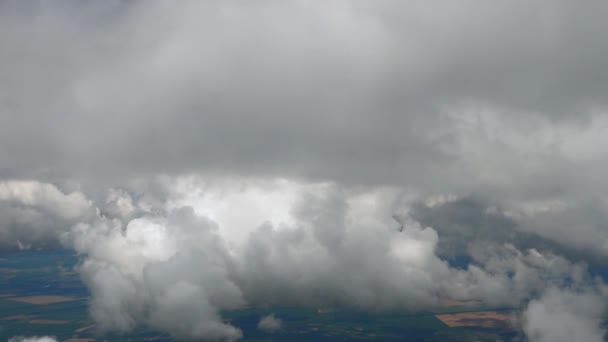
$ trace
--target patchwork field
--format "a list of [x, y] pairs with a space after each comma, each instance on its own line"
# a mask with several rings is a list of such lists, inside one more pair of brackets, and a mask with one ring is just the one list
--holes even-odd
[[510, 326], [511, 318], [509, 313], [502, 311], [483, 311], [479, 312], [466, 312], [450, 314], [441, 314], [434, 316], [450, 327], [472, 327], [495, 328], [502, 328]]
[[57, 303], [68, 302], [76, 300], [76, 298], [67, 296], [48, 296], [40, 295], [38, 296], [16, 297], [12, 297], [8, 298], [9, 300], [19, 302], [27, 303], [37, 305], [44, 305]]
[[72, 321], [66, 320], [61, 320], [43, 319], [36, 319], [28, 321], [31, 324], [67, 324], [71, 322]]

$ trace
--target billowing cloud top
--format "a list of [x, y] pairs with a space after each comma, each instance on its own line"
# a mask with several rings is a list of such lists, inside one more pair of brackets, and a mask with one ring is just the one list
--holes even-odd
[[[437, 4], [426, 1], [315, 1], [185, 1], [175, 2], [155, 1], [33, 2], [4, 1], [0, 7], [0, 248], [48, 248], [61, 244], [82, 254], [81, 275], [93, 293], [91, 313], [102, 328], [125, 330], [144, 324], [179, 336], [237, 339], [242, 332], [221, 320], [221, 311], [251, 304], [286, 303], [305, 305], [411, 309], [433, 305], [444, 298], [473, 299], [527, 306], [524, 330], [542, 342], [547, 311], [577, 298], [603, 297], [603, 285], [589, 276], [585, 265], [602, 262], [608, 254], [607, 138], [608, 118], [607, 4], [599, 2], [515, 1], [499, 4], [476, 0]], [[472, 262], [465, 268], [450, 267], [450, 259], [463, 256]], [[589, 319], [576, 327], [597, 326]], [[287, 294], [299, 292], [299, 302]], [[592, 318], [600, 308], [582, 316]]]

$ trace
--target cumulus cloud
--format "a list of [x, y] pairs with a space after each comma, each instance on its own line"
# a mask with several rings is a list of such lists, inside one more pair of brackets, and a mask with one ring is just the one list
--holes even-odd
[[474, 245], [471, 252], [474, 263], [469, 266], [466, 273], [459, 273], [460, 277], [465, 276], [465, 281], [455, 277], [450, 281], [453, 285], [450, 289], [452, 296], [464, 290], [463, 294], [480, 299], [487, 303], [498, 305], [520, 305], [536, 295], [543, 293], [546, 288], [551, 286], [560, 287], [571, 285], [580, 286], [592, 281], [588, 276], [586, 264], [573, 263], [562, 257], [547, 252], [543, 254], [534, 249], [520, 251], [511, 244], [501, 245], [484, 243]]
[[[269, 188], [287, 191], [284, 197], [294, 200], [285, 208], [290, 218], [272, 217], [274, 202], [259, 202], [249, 218], [269, 216], [266, 222], [222, 220], [222, 215], [214, 216], [222, 221], [222, 225], [197, 212], [214, 212], [205, 198], [215, 198], [215, 209], [221, 212], [225, 204], [251, 200], [260, 185], [246, 185], [214, 194], [209, 186], [203, 194], [172, 200], [164, 214], [146, 212], [129, 220], [99, 216], [92, 222], [78, 224], [62, 235], [63, 243], [79, 252], [84, 259], [77, 269], [91, 292], [91, 314], [101, 329], [128, 331], [140, 325], [168, 332], [177, 337], [238, 339], [241, 335], [240, 329], [222, 321], [222, 311], [250, 305], [295, 305], [319, 308], [347, 307], [366, 310], [412, 310], [433, 307], [445, 299], [480, 300], [490, 304], [516, 306], [541, 293], [549, 286], [583, 284], [588, 281], [585, 266], [572, 263], [561, 257], [532, 249], [521, 250], [510, 244], [483, 244], [470, 246], [472, 263], [465, 269], [454, 269], [437, 255], [439, 236], [432, 227], [424, 227], [408, 216], [403, 217], [403, 231], [399, 232], [390, 214], [402, 197], [398, 191], [376, 189], [352, 191], [330, 184], [297, 184], [279, 181]], [[238, 243], [230, 243], [231, 233], [224, 235], [226, 231], [239, 231], [247, 237]], [[176, 207], [189, 202], [206, 208]]]
[[604, 221], [601, 205], [597, 203], [577, 204], [572, 208], [567, 208], [565, 204], [552, 202], [538, 203], [529, 203], [513, 205], [507, 203], [497, 204], [488, 199], [471, 196], [458, 197], [452, 196], [448, 198], [429, 198], [426, 202], [418, 201], [412, 204], [410, 211], [411, 216], [422, 224], [434, 228], [439, 234], [438, 254], [443, 258], [450, 259], [470, 255], [473, 247], [484, 244], [509, 244], [521, 250], [532, 249], [555, 254], [559, 254], [573, 260], [599, 263], [607, 252], [608, 232], [599, 225]]
[[574, 341], [597, 342], [603, 341], [607, 331], [601, 327], [601, 320], [605, 307], [603, 298], [592, 292], [579, 292], [571, 290], [560, 290], [552, 287], [540, 298], [530, 302], [523, 315], [523, 322], [524, 330], [530, 342], [559, 342]]
[[278, 331], [282, 329], [282, 320], [276, 317], [275, 316], [274, 314], [270, 314], [265, 316], [261, 318], [257, 325], [258, 329], [266, 332], [273, 333]]
[[40, 337], [36, 336], [31, 337], [17, 336], [9, 339], [8, 342], [58, 342], [58, 340], [53, 337], [45, 336]]
[[[432, 221], [440, 230], [422, 225], [414, 217], [443, 217], [439, 215], [425, 216], [415, 204], [399, 216], [399, 224], [393, 220], [393, 213], [407, 202], [407, 196], [398, 188], [369, 188], [354, 189], [330, 183], [301, 183], [283, 180], [249, 181], [237, 185], [213, 184], [202, 185], [200, 193], [190, 189], [201, 185], [191, 179], [179, 183], [162, 208], [151, 210], [145, 200], [136, 200], [128, 191], [112, 188], [98, 210], [82, 193], [65, 194], [53, 185], [37, 182], [5, 182], [1, 188], [4, 201], [50, 213], [72, 224], [45, 231], [45, 226], [32, 225], [49, 235], [49, 242], [57, 239], [83, 256], [77, 270], [91, 292], [90, 311], [100, 330], [129, 331], [141, 325], [168, 332], [177, 337], [236, 340], [243, 335], [239, 329], [222, 320], [222, 311], [250, 305], [286, 304], [313, 307], [348, 307], [373, 310], [385, 309], [410, 310], [432, 307], [446, 299], [480, 300], [490, 304], [517, 306], [542, 293], [548, 287], [578, 286], [590, 282], [585, 265], [574, 263], [550, 252], [509, 243], [507, 238], [490, 234], [468, 244], [465, 249], [472, 262], [466, 268], [452, 268], [439, 252], [441, 235], [446, 235], [443, 221]], [[245, 207], [244, 219], [232, 220], [230, 211]], [[466, 229], [483, 229], [483, 225], [467, 220]], [[476, 218], [480, 211], [475, 209], [465, 218]], [[483, 221], [493, 223], [502, 221], [485, 217]], [[456, 235], [466, 239], [468, 235], [462, 231]]]
[[[241, 233], [249, 236], [244, 243], [229, 247], [222, 235], [224, 229], [213, 221], [197, 214], [190, 206], [170, 209], [167, 216], [148, 213], [125, 222], [119, 219], [100, 216], [94, 222], [78, 224], [62, 236], [64, 244], [73, 248], [85, 257], [78, 270], [91, 292], [91, 313], [100, 328], [127, 331], [141, 324], [168, 332], [176, 336], [236, 339], [242, 334], [238, 329], [221, 321], [221, 310], [239, 308], [246, 304], [275, 303], [290, 303], [325, 307], [340, 305], [365, 308], [409, 308], [434, 304], [438, 299], [431, 291], [433, 278], [449, 273], [449, 268], [432, 254], [437, 235], [430, 229], [423, 229], [412, 222], [402, 235], [382, 222], [389, 219], [380, 213], [387, 209], [381, 205], [359, 214], [355, 209], [366, 207], [365, 202], [380, 200], [382, 196], [367, 194], [347, 197], [334, 187], [312, 185], [297, 197], [290, 211], [292, 224], [252, 221]], [[259, 215], [275, 203], [269, 202], [257, 209]], [[237, 194], [223, 195], [228, 202], [243, 194]]]
[[72, 225], [95, 214], [95, 207], [82, 193], [78, 192], [65, 193], [55, 186], [51, 184], [34, 181], [0, 180], [0, 249], [7, 249], [57, 246], [60, 234], [70, 229]]
[[[253, 231], [239, 258], [240, 271], [239, 276], [249, 300], [254, 302], [289, 303], [326, 307], [347, 306], [366, 308], [414, 307], [430, 305], [437, 300], [433, 292], [438, 283], [433, 281], [448, 276], [448, 266], [434, 255], [434, 248], [438, 237], [432, 229], [420, 227], [416, 222], [407, 222], [404, 232], [400, 233], [390, 225], [390, 216], [385, 214], [386, 206], [374, 207], [375, 202], [383, 198], [372, 194], [361, 194], [357, 196], [347, 196], [332, 189], [313, 196], [305, 196], [294, 210], [297, 220], [294, 226], [281, 228], [266, 223]], [[370, 200], [370, 205], [362, 203]], [[367, 210], [359, 212], [359, 208]]]
[[76, 225], [73, 230], [63, 236], [64, 242], [86, 256], [84, 262], [77, 268], [91, 292], [91, 315], [98, 322], [100, 329], [126, 331], [140, 325], [145, 325], [169, 332], [178, 337], [222, 339], [234, 340], [241, 336], [240, 330], [221, 321], [218, 311], [237, 308], [244, 304], [241, 293], [229, 275], [232, 267], [229, 252], [217, 234], [217, 226], [212, 221], [195, 216], [191, 208], [186, 207], [172, 211], [167, 217], [146, 216], [131, 220], [123, 227], [122, 222], [116, 219], [101, 218], [93, 223]]

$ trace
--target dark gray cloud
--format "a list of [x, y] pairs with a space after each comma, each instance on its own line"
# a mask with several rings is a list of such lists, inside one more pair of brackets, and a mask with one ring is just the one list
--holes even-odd
[[604, 210], [596, 203], [577, 203], [572, 207], [529, 215], [517, 208], [502, 207], [494, 204], [487, 199], [471, 196], [466, 197], [449, 199], [444, 202], [427, 204], [422, 202], [417, 202], [412, 205], [410, 215], [424, 226], [433, 227], [439, 235], [438, 256], [448, 259], [470, 256], [472, 246], [485, 243], [510, 244], [521, 250], [533, 248], [565, 256], [572, 260], [584, 261], [594, 264], [605, 264], [606, 229], [602, 226], [608, 221], [603, 214]]
[[[399, 4], [392, 2], [337, 2], [333, 4], [304, 4], [267, 1], [246, 4], [186, 1], [178, 5], [160, 2], [99, 4], [64, 2], [59, 5], [2, 3], [2, 73], [5, 83], [2, 103], [0, 156], [4, 162], [0, 172], [6, 176], [43, 178], [61, 182], [65, 177], [119, 179], [156, 173], [211, 172], [289, 176], [372, 184], [387, 183], [412, 185], [442, 191], [472, 187], [503, 187], [532, 182], [551, 169], [520, 162], [525, 156], [544, 159], [542, 165], [571, 168], [568, 158], [551, 147], [562, 142], [559, 136], [537, 145], [533, 140], [520, 142], [511, 134], [550, 134], [561, 127], [588, 132], [591, 118], [604, 112], [608, 79], [605, 74], [604, 4], [594, 3], [543, 2], [532, 4], [521, 1], [495, 6], [472, 0], [458, 5]], [[487, 149], [462, 146], [473, 137], [481, 144], [492, 144]], [[501, 166], [515, 162], [519, 167], [514, 174], [505, 174]], [[558, 176], [542, 177], [549, 187], [558, 187]]]

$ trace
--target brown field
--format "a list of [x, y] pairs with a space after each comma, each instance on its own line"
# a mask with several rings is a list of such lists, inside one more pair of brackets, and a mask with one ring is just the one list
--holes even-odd
[[37, 305], [42, 305], [73, 301], [77, 299], [73, 297], [63, 296], [28, 296], [26, 297], [18, 297], [6, 298], [9, 300], [19, 302], [27, 303]]
[[510, 326], [510, 316], [508, 312], [492, 311], [484, 311], [482, 312], [470, 312], [450, 314], [442, 314], [436, 315], [437, 318], [450, 327], [461, 327], [465, 326], [474, 327], [495, 328], [500, 327], [506, 327]]
[[72, 321], [66, 320], [58, 320], [40, 319], [36, 319], [34, 320], [30, 320], [29, 323], [32, 324], [50, 324], [55, 325], [60, 324], [58, 325], [70, 323]]
[[80, 333], [93, 328], [95, 327], [95, 324], [91, 324], [86, 326], [85, 326], [75, 330], [74, 332], [76, 333]]

